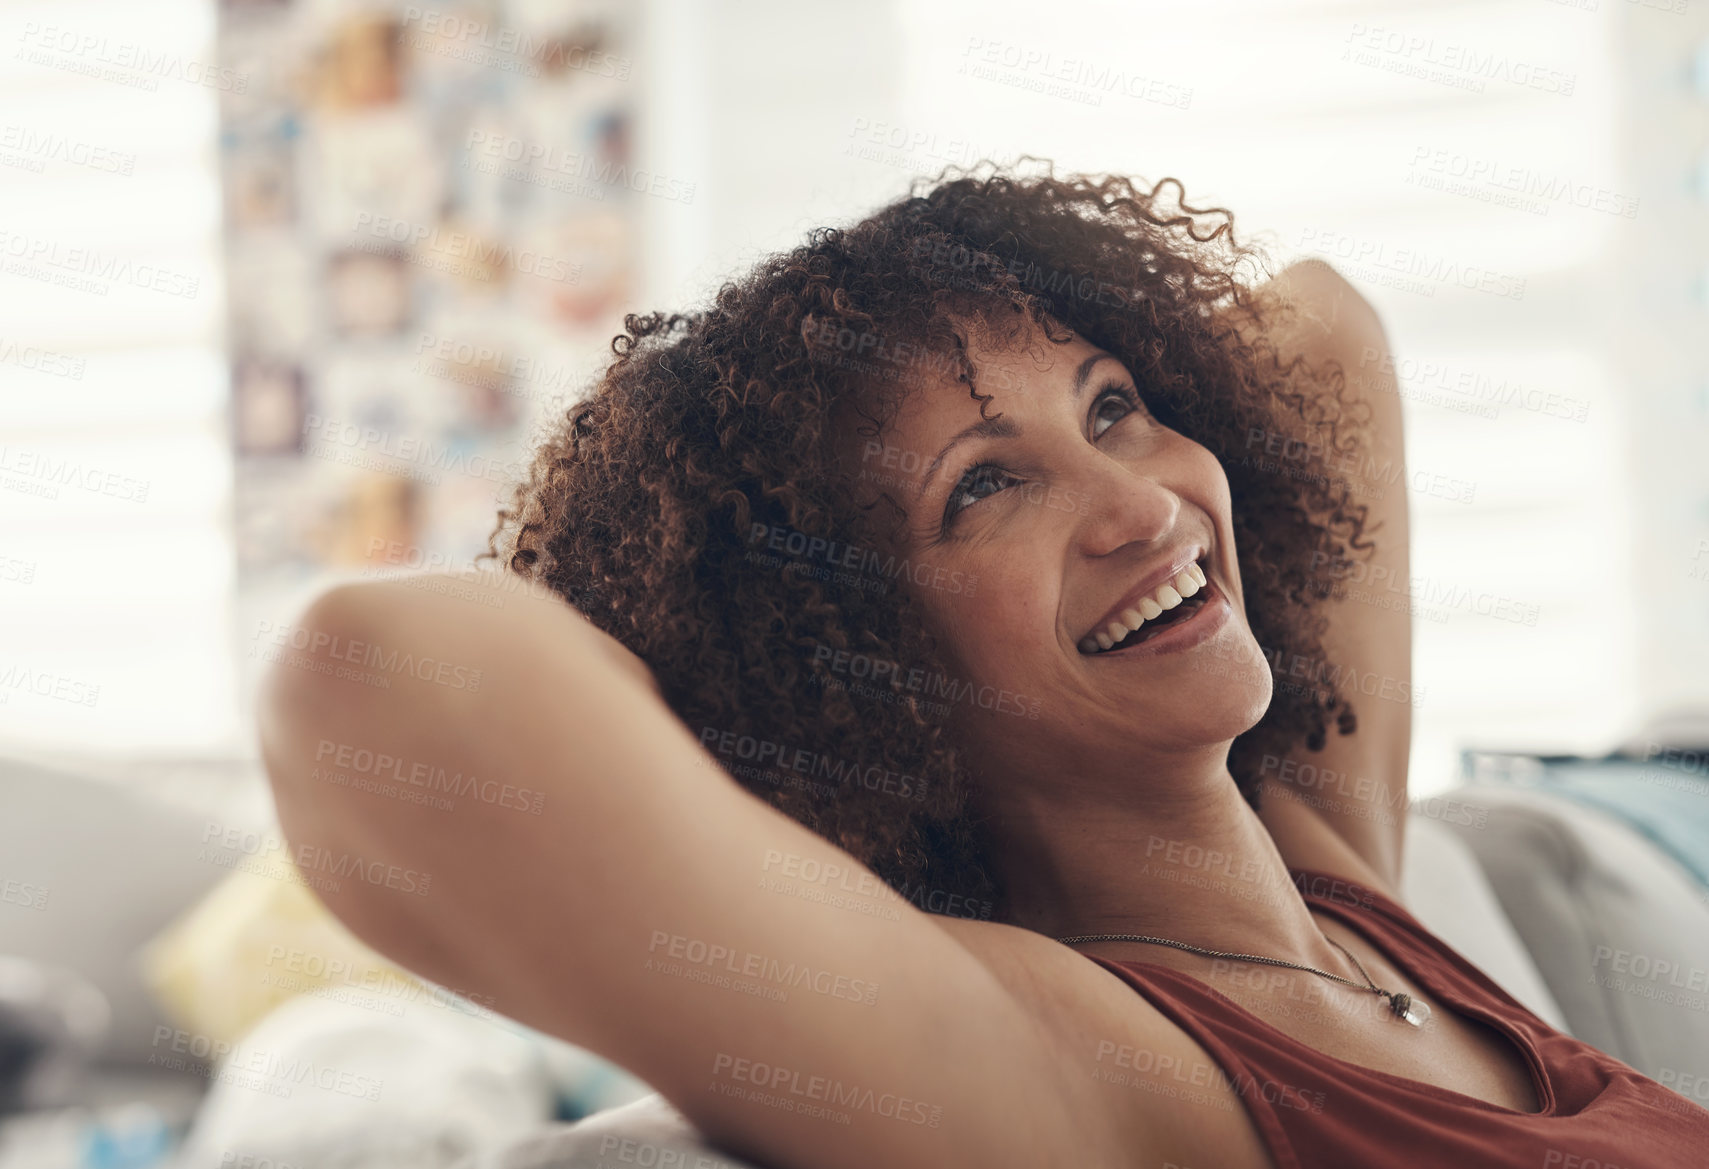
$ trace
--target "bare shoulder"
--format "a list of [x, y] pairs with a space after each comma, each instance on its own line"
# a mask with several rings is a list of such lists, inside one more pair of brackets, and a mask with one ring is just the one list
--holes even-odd
[[1141, 1029], [1154, 1019], [1159, 1027], [1167, 1021], [1120, 979], [1073, 949], [1034, 931], [994, 922], [935, 915], [929, 918], [993, 973], [999, 982], [1060, 1036], [1067, 1036], [1071, 1050], [1084, 1046], [1088, 1060], [1095, 1059], [1096, 1038], [1086, 1029], [1109, 1015], [1135, 1015]]
[[1065, 1073], [1082, 1081], [1069, 1090], [1108, 1115], [1129, 1148], [1149, 1148], [1165, 1164], [1217, 1164], [1233, 1169], [1266, 1169], [1274, 1163], [1229, 1078], [1207, 1051], [1135, 989], [1085, 955], [1036, 932], [1004, 924], [936, 915], [930, 919], [978, 960], [1068, 1055]]

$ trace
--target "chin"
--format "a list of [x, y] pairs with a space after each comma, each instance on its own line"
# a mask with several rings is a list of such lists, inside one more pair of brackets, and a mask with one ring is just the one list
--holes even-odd
[[1185, 652], [1159, 657], [1149, 662], [1137, 658], [1122, 672], [1121, 689], [1125, 697], [1137, 699], [1139, 707], [1157, 712], [1152, 724], [1177, 746], [1228, 742], [1256, 726], [1268, 710], [1273, 699], [1274, 681], [1264, 653], [1243, 621], [1232, 622], [1217, 635]]
[[1256, 677], [1206, 678], [1175, 692], [1169, 701], [1155, 704], [1158, 716], [1143, 733], [1153, 741], [1165, 741], [1178, 748], [1227, 743], [1256, 726], [1269, 708], [1272, 696], [1271, 682], [1267, 671]]

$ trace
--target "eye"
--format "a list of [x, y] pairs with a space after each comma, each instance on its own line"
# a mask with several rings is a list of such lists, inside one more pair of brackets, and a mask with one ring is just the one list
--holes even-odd
[[[983, 499], [1023, 482], [1020, 478], [994, 464], [982, 463], [968, 469], [948, 495], [939, 532], [947, 531], [961, 511]], [[1091, 407], [1090, 418], [1091, 437], [1095, 440], [1128, 414], [1145, 412], [1145, 405], [1133, 387], [1112, 382], [1103, 389]]]
[[1134, 389], [1113, 384], [1106, 388], [1093, 405], [1091, 415], [1091, 431], [1094, 439], [1100, 436], [1112, 425], [1128, 414], [1141, 411], [1143, 407]]
[[1019, 482], [1018, 478], [994, 464], [985, 463], [970, 468], [952, 490], [946, 502], [944, 521], [946, 526], [964, 508]]

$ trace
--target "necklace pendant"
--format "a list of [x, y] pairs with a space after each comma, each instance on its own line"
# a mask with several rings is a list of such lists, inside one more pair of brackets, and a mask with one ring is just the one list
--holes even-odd
[[1431, 1009], [1428, 1005], [1405, 994], [1397, 994], [1390, 997], [1390, 1005], [1393, 1012], [1399, 1019], [1415, 1027], [1421, 1028], [1431, 1016]]

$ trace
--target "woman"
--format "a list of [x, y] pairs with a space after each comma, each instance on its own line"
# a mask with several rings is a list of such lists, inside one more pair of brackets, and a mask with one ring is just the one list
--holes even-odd
[[[612, 367], [544, 445], [498, 535], [506, 574], [469, 587], [419, 581], [340, 587], [303, 618], [321, 659], [275, 670], [264, 704], [263, 749], [299, 867], [352, 874], [321, 895], [354, 932], [414, 970], [633, 1069], [731, 1153], [779, 1167], [978, 1166], [1682, 1165], [1709, 1143], [1709, 1114], [1539, 1021], [1422, 930], [1397, 904], [1411, 711], [1409, 622], [1403, 611], [1358, 603], [1336, 584], [1356, 563], [1409, 579], [1400, 403], [1372, 309], [1326, 265], [1301, 264], [1266, 283], [1223, 212], [1186, 208], [1176, 186], [984, 172], [952, 179], [765, 263], [699, 314], [629, 319]], [[1333, 803], [1286, 783], [1303, 760], [1345, 779]], [[382, 680], [337, 665], [407, 662]], [[457, 797], [398, 800], [412, 786]]]

